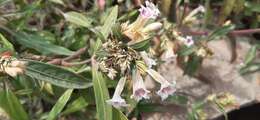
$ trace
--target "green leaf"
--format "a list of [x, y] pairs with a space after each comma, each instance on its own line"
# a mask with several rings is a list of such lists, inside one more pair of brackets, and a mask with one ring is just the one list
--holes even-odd
[[[104, 36], [101, 38], [104, 38], [105, 41], [106, 39], [112, 30], [112, 28], [115, 24], [117, 19], [118, 13], [118, 6], [114, 6], [116, 7], [113, 7], [110, 13], [105, 20], [104, 25], [100, 28], [101, 34]], [[98, 39], [97, 38], [96, 44], [94, 48], [94, 52], [95, 52], [101, 47], [102, 43], [102, 39]], [[99, 34], [96, 35], [100, 36]]]
[[101, 31], [96, 30], [98, 29], [92, 28], [89, 30], [92, 31], [101, 41], [105, 41], [106, 40], [101, 32]]
[[228, 120], [227, 112], [225, 110], [224, 106], [223, 106], [214, 99], [214, 102], [217, 106], [220, 111], [224, 116], [225, 120]]
[[187, 56], [195, 52], [195, 51], [198, 49], [194, 46], [190, 47], [183, 47], [179, 50], [181, 51], [178, 51], [178, 55], [183, 56]]
[[112, 28], [116, 22], [118, 15], [118, 6], [114, 6], [111, 11], [109, 15], [107, 17], [105, 21], [103, 26], [101, 28], [101, 33], [103, 34], [104, 38], [107, 38], [112, 29]]
[[252, 62], [256, 56], [257, 46], [255, 45], [253, 45], [249, 50], [247, 53], [247, 54], [245, 58], [245, 62], [244, 60], [245, 65], [246, 65]]
[[167, 98], [168, 103], [169, 102], [173, 102], [178, 105], [186, 106], [188, 103], [188, 98], [186, 96], [178, 95], [174, 95]]
[[25, 74], [33, 78], [40, 80], [46, 81], [54, 85], [55, 85], [66, 88], [83, 89], [92, 86], [92, 82], [91, 84], [89, 80], [83, 78], [83, 77], [76, 74], [75, 73], [57, 66], [43, 63], [41, 62], [29, 60], [26, 60], [27, 64], [26, 65]]
[[244, 75], [245, 74], [252, 73], [260, 70], [260, 63], [251, 63], [253, 64], [249, 64], [242, 68], [241, 68], [239, 72], [240, 72], [240, 74]]
[[113, 108], [113, 120], [128, 120], [128, 118], [119, 110], [115, 108]]
[[146, 40], [145, 40], [129, 45], [129, 46], [135, 50], [140, 51], [142, 51], [148, 49], [150, 46], [150, 40], [148, 39]]
[[198, 101], [200, 102], [195, 102], [197, 103], [192, 104], [191, 111], [188, 112], [188, 120], [198, 120], [199, 118], [198, 114], [199, 116], [198, 111], [200, 110], [205, 106], [206, 102], [207, 101]]
[[93, 85], [94, 89], [96, 105], [97, 112], [98, 118], [98, 120], [112, 120], [112, 109], [111, 105], [108, 105], [105, 101], [109, 99], [109, 95], [105, 80], [100, 72], [98, 72], [97, 65], [98, 64], [93, 63], [92, 66]]
[[220, 36], [224, 36], [225, 35], [232, 30], [236, 29], [235, 28], [235, 25], [230, 24], [232, 25], [227, 25], [222, 27], [215, 30], [209, 35], [207, 40], [209, 41], [213, 40], [218, 37]]
[[67, 103], [70, 98], [71, 95], [73, 91], [73, 89], [68, 89], [68, 90], [64, 92], [64, 93], [59, 99], [54, 106], [48, 116], [47, 120], [55, 120], [58, 116], [59, 114], [63, 109]]
[[159, 104], [147, 103], [139, 103], [137, 106], [138, 111], [140, 112], [144, 112], [148, 113], [153, 112], [167, 112], [167, 109], [163, 109], [165, 108], [163, 106]]
[[245, 8], [245, 4], [246, 0], [236, 0], [236, 4], [233, 9], [233, 11], [235, 14], [239, 14], [239, 13], [243, 12], [244, 8]]
[[205, 0], [205, 6], [206, 10], [204, 16], [204, 23], [203, 28], [207, 28], [205, 27], [210, 24], [213, 18], [213, 11], [210, 5], [210, 0]]
[[234, 3], [237, 1], [236, 0], [224, 0], [220, 13], [219, 19], [219, 23], [222, 24], [231, 13], [235, 5], [238, 5]]
[[80, 26], [87, 27], [87, 28], [91, 26], [92, 20], [93, 19], [88, 18], [84, 15], [80, 13], [72, 11], [70, 12], [68, 12], [63, 14], [67, 22], [68, 21], [72, 23]]
[[34, 49], [39, 52], [41, 53], [48, 54], [66, 55], [72, 55], [74, 52], [71, 51], [66, 48], [59, 46], [48, 43], [43, 37], [37, 35], [24, 33], [25, 32], [17, 32], [19, 33], [14, 33], [14, 35], [16, 38], [15, 40], [22, 45], [26, 47]]
[[86, 107], [88, 104], [85, 99], [81, 96], [82, 97], [80, 97], [72, 102], [72, 103], [68, 105], [67, 109], [62, 113], [62, 115], [66, 115], [80, 110]]
[[195, 55], [192, 55], [190, 59], [189, 57], [189, 59], [185, 66], [184, 73], [192, 76], [193, 75], [195, 74], [198, 68], [199, 68], [202, 61], [202, 58]]
[[49, 1], [63, 5], [64, 5], [64, 2], [61, 0], [49, 0]]
[[4, 45], [2, 46], [13, 52], [15, 51], [13, 46], [0, 32], [0, 44]]
[[245, 5], [246, 8], [253, 12], [260, 12], [260, 4], [255, 2], [246, 1], [244, 5]]
[[28, 116], [23, 107], [17, 98], [12, 92], [7, 89], [6, 91], [1, 91], [0, 94], [0, 107], [5, 110], [5, 112], [9, 115], [12, 120], [29, 120]]

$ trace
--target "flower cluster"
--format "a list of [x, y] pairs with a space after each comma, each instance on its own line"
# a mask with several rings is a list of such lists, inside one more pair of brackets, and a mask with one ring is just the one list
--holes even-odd
[[114, 79], [117, 75], [119, 73], [123, 74], [127, 71], [126, 70], [130, 69], [130, 65], [134, 60], [139, 59], [140, 59], [137, 52], [130, 47], [124, 46], [122, 42], [120, 42], [115, 39], [110, 39], [110, 40], [102, 45], [103, 51], [104, 53], [108, 53], [103, 56], [99, 58], [99, 66], [102, 72], [103, 72], [107, 73], [108, 77], [112, 79]]
[[141, 64], [143, 63], [141, 61], [137, 61], [137, 65], [136, 68], [138, 69], [132, 69], [132, 74], [130, 75], [125, 75], [129, 77], [122, 77], [119, 81], [117, 85], [113, 96], [112, 99], [111, 99], [106, 102], [117, 108], [122, 107], [128, 106], [126, 103], [126, 102], [121, 96], [123, 89], [124, 88], [126, 79], [129, 78], [131, 79], [133, 86], [132, 91], [133, 89], [133, 92], [131, 96], [131, 98], [137, 101], [139, 101], [143, 99], [149, 99], [150, 97], [149, 95], [150, 91], [146, 89], [146, 87], [144, 83], [143, 76], [140, 72], [145, 71], [149, 75], [157, 82], [161, 84], [161, 86], [157, 93], [161, 98], [163, 100], [165, 100], [168, 96], [173, 95], [176, 90], [175, 85], [176, 83], [174, 82], [172, 83], [168, 81], [162, 76], [157, 72], [151, 68], [143, 68]]
[[12, 57], [7, 55], [4, 55], [0, 57], [0, 72], [5, 73], [13, 77], [17, 76], [18, 74], [22, 74], [24, 73], [25, 63], [26, 62], [20, 61]]
[[[120, 79], [115, 89], [114, 95], [113, 95], [112, 99], [108, 100], [107, 99], [107, 103], [112, 105], [117, 108], [122, 107], [128, 106], [125, 100], [121, 96], [122, 93], [125, 86], [126, 80], [130, 80], [133, 85], [132, 86], [133, 93], [130, 97], [135, 100], [139, 101], [143, 99], [149, 99], [150, 97], [149, 95], [150, 91], [146, 89], [143, 78], [146, 74], [150, 76], [157, 82], [162, 86], [156, 93], [161, 97], [162, 100], [166, 99], [169, 95], [173, 95], [176, 90], [175, 87], [175, 82], [172, 83], [168, 81], [162, 76], [152, 68], [157, 62], [149, 56], [147, 52], [143, 51], [137, 51], [131, 48], [130, 45], [137, 42], [148, 39], [150, 37], [149, 33], [158, 29], [161, 28], [162, 24], [158, 22], [155, 22], [147, 25], [148, 20], [152, 19], [156, 19], [160, 12], [153, 3], [146, 1], [146, 6], [142, 6], [139, 10], [140, 14], [136, 20], [136, 21], [129, 25], [128, 26], [128, 22], [121, 25], [121, 32], [131, 40], [127, 45], [123, 45], [125, 44], [119, 40], [115, 39], [111, 39], [107, 42], [103, 44], [103, 51], [108, 54], [99, 58], [99, 65], [101, 70], [106, 73], [108, 77], [112, 79], [119, 78], [115, 77], [120, 73]], [[166, 58], [168, 59], [175, 56], [174, 52], [172, 47], [169, 47], [166, 51]]]

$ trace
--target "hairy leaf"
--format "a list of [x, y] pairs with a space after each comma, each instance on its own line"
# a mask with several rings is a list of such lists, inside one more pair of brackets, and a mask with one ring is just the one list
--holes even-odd
[[86, 107], [88, 104], [84, 98], [83, 97], [79, 97], [79, 98], [75, 100], [70, 104], [69, 104], [67, 108], [62, 114], [64, 115], [72, 113], [80, 110]]
[[56, 120], [56, 119], [59, 114], [63, 109], [67, 103], [70, 98], [71, 95], [73, 91], [73, 89], [68, 89], [68, 90], [64, 92], [64, 93], [59, 99], [54, 106], [48, 116], [47, 120]]
[[46, 81], [54, 85], [60, 86], [61, 87], [68, 88], [83, 89], [92, 86], [92, 82], [91, 84], [90, 81], [70, 71], [57, 66], [51, 65], [36, 61], [26, 60], [27, 64], [26, 67], [25, 74], [33, 78], [40, 80]]
[[128, 120], [128, 118], [119, 110], [115, 108], [113, 108], [113, 120]]
[[66, 20], [67, 21], [68, 21], [74, 24], [81, 26], [87, 27], [87, 28], [91, 26], [92, 20], [93, 19], [88, 18], [84, 15], [80, 13], [72, 11], [70, 12], [68, 12], [63, 14]]
[[257, 46], [255, 45], [253, 45], [249, 50], [245, 58], [244, 64], [246, 64], [246, 65], [252, 62], [256, 56]]
[[25, 32], [16, 32], [18, 33], [14, 33], [14, 34], [16, 38], [15, 40], [22, 45], [29, 48], [34, 49], [39, 52], [45, 54], [49, 54], [66, 55], [72, 55], [73, 53], [73, 52], [66, 48], [59, 46], [48, 43], [43, 37], [37, 35], [24, 33]]
[[28, 116], [23, 107], [16, 96], [12, 92], [12, 91], [8, 90], [8, 89], [4, 91], [0, 91], [0, 107], [5, 110], [5, 112], [9, 115], [12, 120], [29, 120]]
[[[113, 7], [110, 13], [107, 17], [105, 21], [103, 26], [102, 26], [100, 30], [102, 35], [104, 35], [101, 37], [105, 39], [104, 40], [106, 39], [112, 30], [112, 28], [114, 25], [117, 19], [118, 13], [118, 6], [114, 6], [116, 7]], [[101, 47], [102, 43], [102, 39], [98, 39], [96, 42], [95, 49], [94, 47], [94, 52], [95, 52]], [[100, 36], [99, 34], [96, 35]]]
[[[2, 48], [3, 47], [7, 48], [9, 50], [14, 52], [15, 51], [13, 46], [0, 32], [0, 44], [2, 44]], [[0, 46], [1, 46], [1, 45], [0, 45]]]
[[236, 29], [235, 28], [235, 25], [234, 25], [230, 24], [232, 25], [227, 25], [222, 27], [215, 30], [209, 35], [207, 40], [209, 41], [213, 40], [218, 37], [226, 35], [226, 34], [232, 30]]
[[109, 99], [109, 95], [107, 87], [104, 79], [101, 73], [98, 71], [97, 66], [96, 64], [93, 64], [92, 72], [93, 80], [93, 85], [95, 94], [96, 106], [98, 118], [98, 120], [112, 120], [112, 107], [106, 103], [106, 99], [107, 100]]

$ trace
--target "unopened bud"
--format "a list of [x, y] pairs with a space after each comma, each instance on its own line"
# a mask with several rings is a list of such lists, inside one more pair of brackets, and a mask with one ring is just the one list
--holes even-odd
[[143, 32], [148, 32], [157, 30], [161, 28], [162, 27], [162, 23], [158, 22], [154, 22], [156, 23], [152, 23], [146, 26], [143, 30]]

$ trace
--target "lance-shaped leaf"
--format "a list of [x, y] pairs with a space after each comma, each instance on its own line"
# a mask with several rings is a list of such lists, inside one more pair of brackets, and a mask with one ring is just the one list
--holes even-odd
[[234, 6], [238, 5], [236, 3], [237, 0], [224, 0], [223, 3], [220, 13], [219, 20], [218, 21], [221, 25], [231, 13], [234, 7]]
[[108, 100], [109, 100], [109, 96], [108, 89], [106, 85], [106, 83], [102, 75], [98, 70], [97, 68], [97, 64], [96, 63], [92, 63], [92, 70], [93, 84], [95, 96], [96, 106], [98, 118], [98, 120], [112, 120], [112, 107], [105, 102]]
[[49, 0], [49, 1], [59, 4], [64, 5], [64, 2], [61, 0]]
[[118, 6], [114, 6], [116, 7], [113, 7], [110, 13], [107, 17], [104, 23], [104, 24], [101, 29], [101, 33], [103, 34], [104, 38], [107, 38], [109, 34], [112, 30], [113, 25], [114, 26], [117, 19], [118, 13]]
[[253, 45], [249, 50], [245, 58], [244, 64], [246, 65], [252, 62], [256, 56], [257, 46], [255, 45]]
[[260, 63], [252, 63], [245, 66], [246, 67], [241, 68], [239, 72], [241, 73], [239, 74], [243, 74], [242, 75], [255, 72], [260, 71]]
[[128, 120], [128, 118], [119, 110], [115, 108], [113, 108], [113, 120]]
[[13, 91], [11, 91], [7, 89], [8, 90], [2, 91], [0, 91], [0, 107], [9, 115], [12, 120], [29, 120], [28, 116], [21, 104], [17, 98], [12, 92]]
[[73, 89], [68, 89], [68, 90], [64, 92], [64, 93], [59, 99], [54, 106], [48, 116], [47, 120], [55, 120], [59, 114], [63, 109], [67, 103], [70, 98], [71, 95], [73, 91]]
[[42, 37], [34, 34], [29, 34], [21, 32], [17, 32], [19, 33], [13, 33], [13, 34], [16, 38], [15, 40], [22, 45], [29, 48], [34, 49], [39, 52], [45, 54], [49, 54], [66, 55], [72, 55], [73, 53], [73, 52], [66, 48], [60, 46], [54, 45], [50, 43]]
[[81, 96], [82, 97], [80, 97], [72, 102], [72, 103], [68, 105], [67, 109], [62, 113], [62, 115], [66, 115], [80, 110], [86, 107], [88, 104], [85, 99]]
[[0, 32], [0, 45], [1, 43], [0, 47], [2, 44], [2, 47], [7, 48], [9, 50], [14, 52], [15, 51], [13, 46]]
[[54, 85], [55, 85], [66, 88], [82, 89], [90, 87], [92, 85], [91, 81], [88, 80], [79, 75], [78, 75], [73, 72], [57, 66], [43, 63], [41, 62], [36, 61], [26, 60], [27, 64], [26, 65], [25, 74], [33, 78], [40, 80], [46, 81]]
[[[104, 24], [100, 29], [100, 31], [103, 36], [104, 40], [108, 37], [109, 34], [112, 30], [112, 28], [115, 24], [117, 19], [118, 13], [118, 6], [114, 6], [116, 7], [113, 7], [110, 13], [107, 17], [104, 23]], [[100, 48], [102, 44], [102, 40], [100, 39], [99, 38], [96, 42], [95, 49], [94, 47], [94, 52], [95, 52]], [[100, 36], [99, 34], [96, 35]]]
[[88, 27], [86, 28], [90, 27], [93, 20], [89, 18], [88, 18], [84, 15], [80, 13], [72, 11], [70, 12], [68, 12], [63, 14], [66, 20], [67, 21], [68, 21], [74, 24], [81, 26]]
[[142, 51], [147, 50], [150, 46], [150, 42], [152, 42], [148, 39], [146, 40], [140, 41], [129, 45], [130, 47], [138, 51]]
[[224, 36], [225, 35], [232, 30], [236, 29], [235, 28], [235, 25], [230, 24], [232, 25], [227, 25], [222, 27], [215, 30], [209, 35], [207, 40], [209, 41], [213, 40], [218, 37], [220, 36]]

